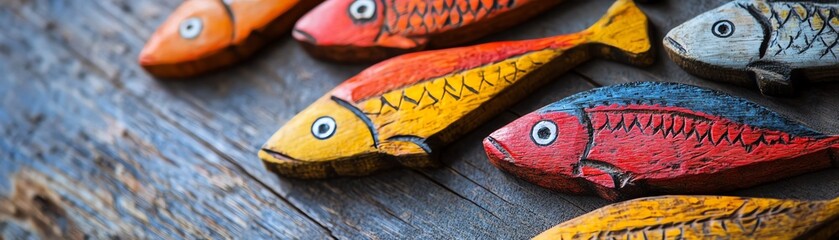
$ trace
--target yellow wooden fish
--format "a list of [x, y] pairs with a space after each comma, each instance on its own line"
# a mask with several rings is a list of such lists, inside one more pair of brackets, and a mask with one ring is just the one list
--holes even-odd
[[609, 205], [556, 226], [538, 235], [533, 239], [835, 239], [839, 236], [839, 198], [829, 201], [807, 201], [717, 196], [659, 196], [628, 201]]
[[620, 0], [615, 3], [600, 20], [591, 27], [580, 32], [539, 39], [490, 43], [472, 46], [407, 54], [374, 65], [342, 83], [289, 121], [272, 136], [262, 148], [258, 155], [269, 169], [283, 175], [301, 178], [321, 178], [337, 176], [356, 176], [368, 174], [376, 170], [400, 165], [410, 167], [427, 167], [436, 165], [436, 150], [495, 115], [558, 75], [592, 58], [607, 58], [638, 65], [649, 65], [653, 60], [646, 15], [630, 0]]

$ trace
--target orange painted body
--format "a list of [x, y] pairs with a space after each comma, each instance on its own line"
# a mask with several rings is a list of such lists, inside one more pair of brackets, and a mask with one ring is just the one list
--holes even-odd
[[232, 64], [252, 54], [266, 43], [288, 31], [294, 21], [316, 5], [321, 0], [188, 0], [178, 7], [150, 38], [139, 56], [139, 63], [150, 73], [158, 77], [170, 78], [191, 77], [214, 69]]
[[454, 46], [474, 40], [490, 33], [510, 27], [558, 4], [562, 0], [330, 0], [320, 5], [305, 16], [296, 24], [293, 36], [315, 56], [336, 61], [374, 61], [404, 53], [421, 50]]

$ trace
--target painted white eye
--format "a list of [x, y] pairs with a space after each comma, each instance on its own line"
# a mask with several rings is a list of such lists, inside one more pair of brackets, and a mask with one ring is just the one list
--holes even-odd
[[376, 3], [372, 0], [356, 0], [350, 5], [349, 10], [350, 15], [354, 20], [363, 21], [370, 20], [374, 18], [376, 11]]
[[196, 17], [192, 17], [186, 19], [180, 23], [179, 28], [179, 32], [181, 36], [186, 39], [191, 39], [197, 37], [201, 32], [203, 28], [203, 24], [202, 20]]
[[543, 120], [536, 123], [533, 127], [531, 131], [531, 138], [533, 142], [540, 146], [546, 146], [552, 144], [556, 140], [558, 133], [558, 129], [557, 125], [553, 122], [548, 120]]
[[326, 116], [316, 119], [311, 127], [311, 131], [314, 137], [321, 140], [329, 138], [335, 133], [337, 126], [335, 121], [333, 118]]
[[717, 22], [712, 26], [712, 33], [716, 36], [722, 38], [726, 38], [731, 36], [734, 32], [735, 28], [734, 24], [730, 21], [726, 20], [722, 20]]

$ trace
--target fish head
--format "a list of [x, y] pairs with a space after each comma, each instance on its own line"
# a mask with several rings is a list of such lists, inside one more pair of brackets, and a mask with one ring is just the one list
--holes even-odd
[[218, 52], [231, 44], [233, 33], [233, 22], [222, 1], [193, 0], [186, 1], [175, 10], [156, 31], [147, 42], [140, 54], [139, 59], [140, 65], [147, 67], [159, 65], [183, 63], [196, 60], [210, 54]]
[[365, 121], [366, 117], [358, 110], [339, 99], [325, 97], [320, 99], [299, 113], [275, 133], [263, 146], [259, 155], [269, 168], [283, 175], [304, 178], [319, 178], [328, 177], [328, 172], [334, 172], [333, 165], [342, 160], [365, 159], [371, 159], [377, 152], [375, 135], [369, 122]]
[[729, 69], [742, 69], [761, 57], [761, 50], [765, 35], [763, 26], [759, 20], [763, 18], [755, 7], [744, 1], [734, 1], [704, 13], [672, 29], [665, 37], [663, 43], [670, 56], [675, 59], [684, 61], [697, 62], [701, 65], [706, 65]]
[[298, 41], [319, 46], [358, 46], [362, 47], [373, 46], [381, 28], [383, 23], [382, 13], [383, 9], [379, 6], [381, 2], [373, 0], [331, 0], [321, 4], [301, 18], [296, 24], [293, 33], [293, 37]]
[[391, 30], [386, 30], [385, 21], [386, 6], [382, 5], [385, 1], [369, 0], [330, 0], [321, 4], [305, 15], [297, 22], [292, 33], [293, 37], [307, 50], [315, 56], [344, 61], [361, 61], [375, 59], [383, 59], [387, 57], [421, 48], [426, 42], [425, 38], [403, 36], [399, 34], [391, 34]]
[[534, 183], [551, 189], [575, 193], [582, 193], [587, 190], [577, 182], [574, 169], [582, 157], [589, 140], [588, 129], [576, 113], [569, 111], [544, 111], [540, 110], [517, 119], [508, 125], [494, 132], [484, 140], [483, 145], [491, 162], [501, 169]]

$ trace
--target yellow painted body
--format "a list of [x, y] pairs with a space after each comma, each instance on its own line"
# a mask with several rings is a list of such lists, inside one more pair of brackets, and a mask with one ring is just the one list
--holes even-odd
[[[259, 154], [268, 168], [284, 175], [305, 178], [321, 178], [331, 176], [363, 175], [388, 166], [399, 165], [414, 167], [434, 166], [436, 162], [430, 156], [435, 145], [448, 143], [485, 121], [556, 76], [595, 56], [620, 60], [639, 65], [651, 64], [651, 49], [646, 16], [629, 0], [620, 0], [608, 10], [607, 15], [588, 29], [577, 33], [541, 39], [494, 43], [444, 50], [415, 53], [394, 58], [373, 66], [342, 84], [298, 114], [272, 136]], [[314, 122], [323, 117], [334, 118], [336, 129], [334, 134], [325, 139], [313, 138]], [[446, 69], [439, 74], [427, 68]], [[483, 59], [511, 55], [491, 61]]]
[[805, 201], [715, 196], [661, 196], [633, 200], [610, 205], [558, 225], [538, 235], [533, 239], [827, 239], [839, 232], [839, 199], [831, 201]]
[[[368, 113], [375, 125], [379, 127], [379, 135], [383, 140], [396, 135], [410, 134], [423, 138], [428, 138], [440, 132], [450, 126], [456, 119], [461, 119], [520, 80], [545, 63], [552, 61], [556, 57], [561, 56], [562, 50], [549, 49], [530, 53], [496, 63], [434, 79], [385, 93], [381, 98], [372, 98], [358, 103], [359, 108]], [[390, 152], [395, 155], [399, 152]]]

